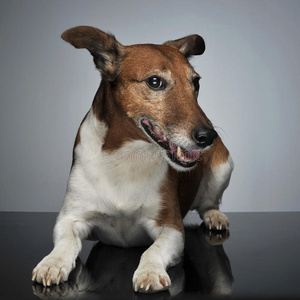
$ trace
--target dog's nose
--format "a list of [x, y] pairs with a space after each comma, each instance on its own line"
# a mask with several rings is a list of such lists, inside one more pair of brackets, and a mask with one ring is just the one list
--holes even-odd
[[199, 146], [202, 148], [208, 147], [209, 146], [213, 143], [214, 139], [218, 136], [217, 132], [213, 129], [200, 127], [193, 130], [192, 135], [192, 136], [194, 140], [197, 144]]

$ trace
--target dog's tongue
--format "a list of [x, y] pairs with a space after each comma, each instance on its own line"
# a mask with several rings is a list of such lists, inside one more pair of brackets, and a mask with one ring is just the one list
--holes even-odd
[[187, 157], [191, 160], [194, 161], [198, 160], [201, 154], [201, 151], [188, 151], [188, 154], [185, 150], [185, 153], [184, 153], [186, 157]]

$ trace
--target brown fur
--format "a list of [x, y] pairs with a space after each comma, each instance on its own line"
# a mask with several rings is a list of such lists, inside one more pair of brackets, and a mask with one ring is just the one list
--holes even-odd
[[[209, 121], [199, 106], [196, 101], [196, 96], [193, 89], [192, 81], [193, 75], [198, 76], [182, 53], [172, 47], [163, 45], [135, 45], [126, 47], [127, 54], [122, 63], [119, 75], [117, 80], [118, 88], [116, 97], [127, 115], [135, 120], [144, 115], [150, 116], [159, 123], [164, 130], [169, 126], [176, 126], [180, 125], [185, 131], [190, 132], [196, 127], [202, 125], [206, 125]], [[143, 81], [151, 75], [163, 73], [168, 81], [168, 88], [164, 91], [158, 92], [150, 90]]]
[[160, 226], [165, 225], [176, 229], [183, 233], [184, 233], [183, 223], [181, 221], [181, 217], [180, 208], [177, 190], [178, 190], [178, 183], [177, 176], [178, 176], [177, 172], [169, 166], [167, 175], [165, 179], [162, 183], [161, 190], [160, 190], [163, 200], [160, 212], [157, 218], [157, 224]]

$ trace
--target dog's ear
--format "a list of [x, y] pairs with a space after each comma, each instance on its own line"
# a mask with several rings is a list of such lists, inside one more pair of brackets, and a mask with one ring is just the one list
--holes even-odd
[[86, 48], [90, 52], [94, 59], [94, 62], [96, 66], [100, 71], [109, 81], [113, 81], [117, 77], [119, 70], [121, 61], [123, 57], [124, 53], [124, 48], [116, 39], [113, 35], [105, 33], [98, 29], [93, 27], [87, 26], [78, 26], [65, 31], [61, 36], [63, 40], [64, 40], [72, 45], [76, 48]]
[[164, 45], [168, 45], [176, 48], [185, 55], [186, 59], [193, 55], [200, 55], [204, 53], [205, 49], [205, 43], [202, 37], [198, 35], [194, 34], [195, 35], [190, 35], [182, 38], [164, 43]]

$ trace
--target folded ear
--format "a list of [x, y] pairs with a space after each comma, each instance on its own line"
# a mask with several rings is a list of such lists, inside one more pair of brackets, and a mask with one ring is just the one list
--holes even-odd
[[182, 38], [164, 43], [164, 45], [168, 45], [176, 48], [186, 56], [187, 58], [193, 55], [200, 55], [204, 53], [205, 49], [205, 43], [202, 37], [198, 35], [194, 34], [195, 35], [190, 35]]
[[94, 58], [94, 62], [96, 66], [100, 71], [109, 81], [113, 81], [119, 73], [120, 64], [124, 54], [124, 47], [116, 40], [114, 36], [106, 33], [96, 28], [88, 26], [78, 26], [65, 31], [61, 36], [64, 40], [72, 45], [76, 48], [86, 48], [91, 54]]

